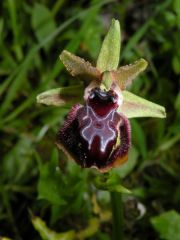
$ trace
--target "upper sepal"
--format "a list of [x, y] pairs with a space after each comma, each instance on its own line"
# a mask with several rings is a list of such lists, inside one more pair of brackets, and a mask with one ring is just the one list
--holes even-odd
[[109, 30], [104, 40], [98, 57], [97, 64], [97, 68], [101, 73], [107, 71], [116, 70], [117, 68], [119, 63], [120, 47], [121, 36], [120, 31], [120, 25], [118, 20], [113, 19]]
[[159, 105], [144, 99], [133, 94], [128, 91], [124, 91], [122, 92], [123, 96], [123, 102], [122, 106], [118, 109], [118, 111], [124, 114], [127, 118], [144, 117], [151, 117], [164, 118], [166, 117], [166, 113], [165, 108]]

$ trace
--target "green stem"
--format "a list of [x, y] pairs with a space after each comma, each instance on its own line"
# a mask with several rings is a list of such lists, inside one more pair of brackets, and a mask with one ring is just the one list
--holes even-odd
[[113, 240], [122, 240], [123, 238], [123, 209], [122, 198], [121, 193], [115, 192], [111, 192], [111, 203], [112, 207], [113, 221]]

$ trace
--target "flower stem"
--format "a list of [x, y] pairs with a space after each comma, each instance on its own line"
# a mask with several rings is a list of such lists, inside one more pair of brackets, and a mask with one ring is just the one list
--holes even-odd
[[111, 202], [113, 218], [113, 240], [122, 240], [123, 238], [123, 209], [122, 198], [121, 193], [115, 192], [111, 192]]

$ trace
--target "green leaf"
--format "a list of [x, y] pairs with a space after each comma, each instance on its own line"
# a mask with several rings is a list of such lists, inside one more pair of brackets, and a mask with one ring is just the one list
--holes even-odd
[[132, 79], [133, 81], [139, 74], [140, 73], [145, 70], [148, 64], [146, 60], [142, 59], [139, 59], [139, 60], [132, 64], [120, 67], [117, 71], [112, 71], [111, 74], [112, 78], [113, 78], [122, 90], [123, 90], [127, 87], [126, 86], [132, 83]]
[[174, 109], [175, 107], [177, 115], [179, 118], [180, 114], [180, 90], [176, 97], [174, 104]]
[[118, 20], [113, 19], [109, 30], [104, 40], [98, 57], [97, 64], [97, 69], [101, 72], [109, 71], [118, 69], [117, 68], [119, 63], [120, 47], [121, 36], [120, 31], [120, 25]]
[[151, 223], [156, 231], [159, 233], [161, 239], [168, 240], [179, 240], [180, 238], [180, 214], [175, 211], [176, 210], [173, 210], [166, 212], [158, 216], [151, 218]]
[[83, 85], [76, 85], [78, 86], [74, 86], [58, 88], [46, 91], [38, 95], [36, 99], [37, 99], [37, 103], [39, 103], [47, 105], [62, 106], [66, 105], [66, 104], [70, 105], [74, 105], [75, 103], [79, 103], [83, 101], [83, 97], [84, 89]]
[[142, 155], [143, 159], [146, 159], [147, 157], [147, 145], [145, 132], [141, 125], [140, 124], [136, 119], [132, 119], [131, 122], [132, 137], [132, 141], [133, 143], [137, 148], [140, 154]]
[[21, 45], [20, 30], [21, 24], [18, 23], [18, 13], [19, 15], [17, 8], [17, 4], [16, 2], [12, 0], [8, 0], [7, 2], [8, 6], [9, 14], [11, 25], [13, 36], [13, 49], [16, 55], [16, 58], [20, 61], [22, 60], [23, 56], [23, 54], [22, 49], [20, 43]]
[[116, 192], [130, 194], [131, 192], [130, 190], [125, 187], [121, 185], [121, 179], [118, 174], [112, 171], [113, 172], [111, 172], [107, 174], [97, 176], [95, 180], [95, 185], [98, 189], [105, 190], [113, 192]]
[[56, 28], [56, 24], [54, 20], [53, 16], [51, 12], [48, 8], [41, 4], [37, 3], [36, 3], [33, 9], [32, 16], [32, 26], [34, 30], [36, 36], [39, 42], [43, 41], [46, 37], [50, 36], [55, 30]]
[[39, 232], [40, 235], [43, 240], [74, 240], [75, 238], [75, 231], [73, 230], [61, 233], [57, 233], [48, 228], [46, 224], [43, 220], [38, 217], [33, 217], [32, 220], [33, 225], [35, 229]]
[[107, 183], [108, 189], [109, 191], [123, 193], [130, 194], [131, 192], [130, 190], [125, 187], [121, 185], [121, 179], [117, 174], [111, 173], [109, 178], [107, 179]]
[[173, 0], [173, 10], [178, 14], [180, 14], [180, 4], [179, 0]]
[[[6, 179], [6, 181], [10, 181], [15, 183], [20, 182], [27, 181], [30, 174], [29, 172], [32, 166], [32, 160], [31, 162], [32, 157], [33, 141], [29, 136], [28, 134], [24, 134], [21, 136], [20, 134], [18, 141], [12, 145], [11, 144], [8, 152], [4, 155], [3, 166], [2, 164], [1, 168], [3, 172], [7, 172], [9, 173], [4, 176]], [[26, 124], [25, 121], [24, 119], [24, 124]]]
[[84, 34], [83, 44], [84, 44], [85, 51], [87, 51], [93, 59], [97, 59], [99, 52], [100, 47], [101, 49], [101, 34], [103, 30], [103, 23], [102, 21], [98, 22], [96, 18], [93, 23], [91, 20], [91, 23], [87, 30], [87, 27], [86, 30], [86, 34]]
[[178, 57], [178, 54], [174, 56], [172, 60], [172, 64], [174, 72], [178, 75], [179, 73], [180, 75], [180, 54]]
[[[3, 41], [3, 35], [4, 23], [4, 19], [0, 18], [0, 47], [2, 45]], [[2, 63], [1, 62], [1, 64], [2, 64]]]
[[99, 71], [88, 62], [81, 58], [65, 50], [61, 53], [60, 58], [61, 60], [65, 66], [72, 76], [75, 76], [79, 78], [84, 81], [85, 81], [86, 84], [90, 83], [93, 80], [101, 81], [101, 75]]
[[176, 143], [180, 141], [180, 133], [177, 131], [176, 135], [170, 138], [166, 141], [161, 143], [161, 144], [158, 149], [159, 151], [164, 152], [162, 151], [167, 151], [167, 150], [172, 148]]
[[144, 99], [133, 94], [127, 91], [123, 91], [122, 93], [124, 98], [122, 106], [119, 108], [119, 112], [123, 113], [126, 117], [130, 118], [141, 117], [150, 117], [165, 118], [166, 116], [165, 108], [159, 105]]
[[58, 164], [58, 155], [56, 156], [54, 151], [51, 161], [43, 165], [40, 165], [40, 176], [38, 184], [38, 199], [44, 199], [50, 202], [51, 204], [62, 205], [66, 204], [66, 202], [62, 197], [62, 196], [64, 192], [64, 185], [60, 170], [59, 171]]

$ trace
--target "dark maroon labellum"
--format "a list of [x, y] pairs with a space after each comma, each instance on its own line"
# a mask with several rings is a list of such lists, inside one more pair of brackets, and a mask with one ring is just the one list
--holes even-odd
[[100, 171], [105, 171], [110, 168], [121, 164], [127, 160], [128, 151], [130, 146], [130, 125], [128, 119], [123, 115], [117, 112], [118, 104], [118, 95], [112, 90], [108, 91], [104, 91], [98, 88], [95, 88], [91, 90], [85, 106], [78, 104], [72, 107], [63, 126], [60, 130], [57, 137], [57, 144], [61, 147], [83, 167], [97, 167]]

